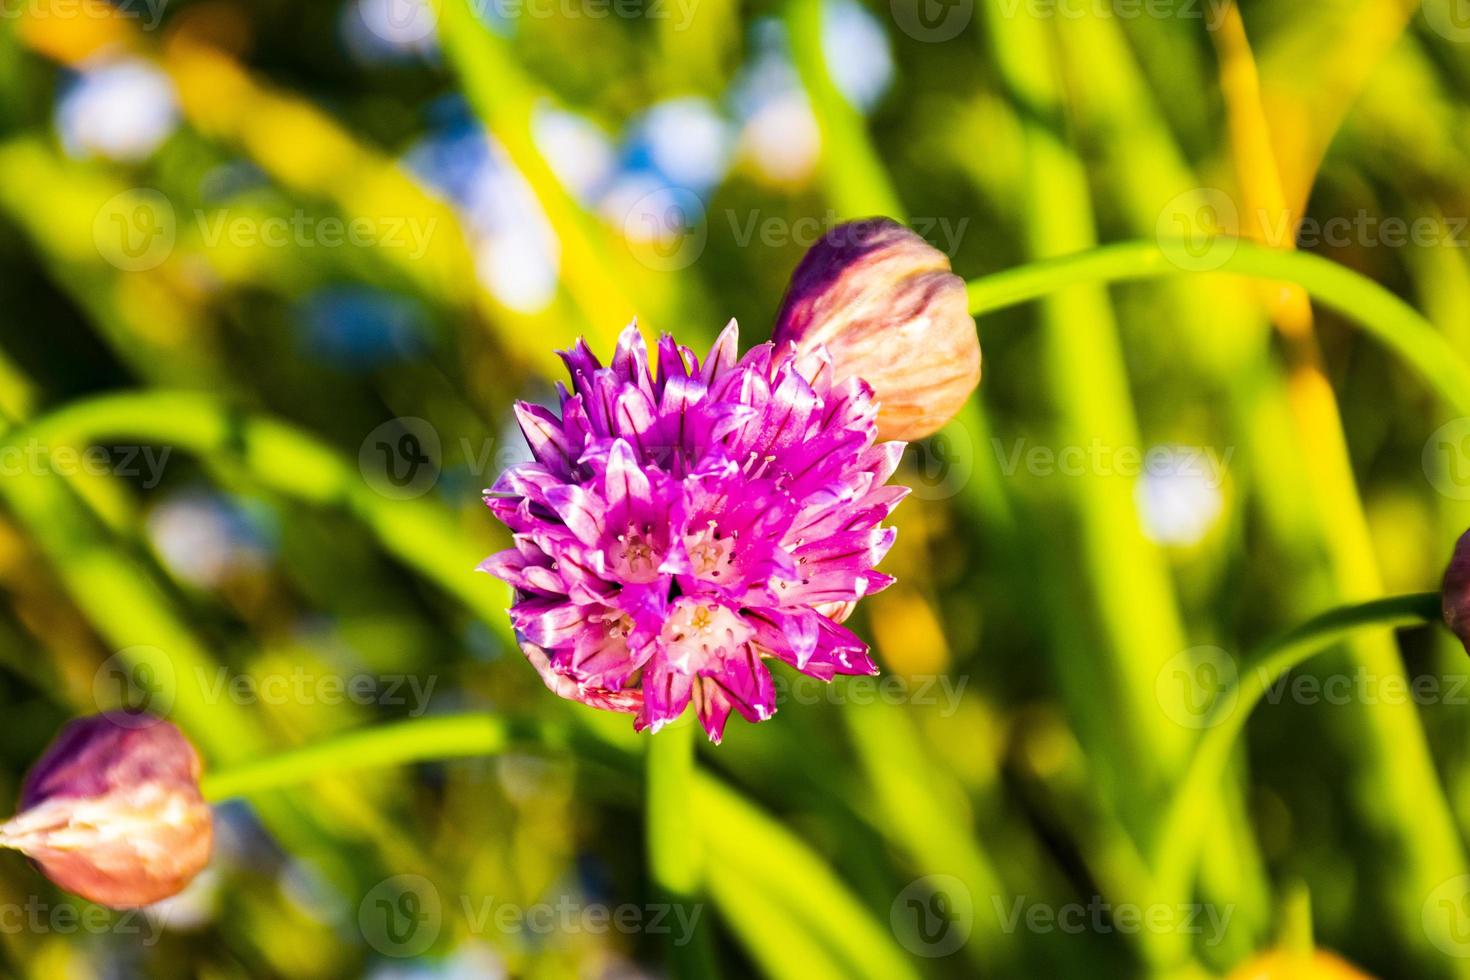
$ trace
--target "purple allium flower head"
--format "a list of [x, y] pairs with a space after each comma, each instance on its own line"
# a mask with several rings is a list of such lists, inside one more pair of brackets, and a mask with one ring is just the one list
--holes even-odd
[[903, 442], [876, 442], [877, 404], [863, 379], [835, 377], [825, 350], [763, 344], [737, 360], [738, 331], [732, 320], [704, 362], [665, 334], [653, 367], [636, 325], [623, 330], [610, 366], [604, 367], [582, 341], [562, 355], [572, 377], [571, 391], [559, 386], [560, 414], [522, 402], [515, 409], [535, 459], [506, 471], [486, 496], [489, 508], [513, 533], [515, 546], [488, 559], [480, 567], [515, 587], [511, 617], [528, 657], [557, 695], [594, 706], [636, 714], [635, 728], [657, 730], [692, 704], [711, 740], [718, 743], [732, 709], [752, 723], [771, 717], [776, 707], [772, 677], [763, 661], [772, 656], [815, 678], [877, 673], [864, 642], [840, 624], [856, 601], [891, 584], [892, 578], [873, 570], [892, 545], [896, 531], [880, 526], [908, 489], [885, 485], [899, 463]]

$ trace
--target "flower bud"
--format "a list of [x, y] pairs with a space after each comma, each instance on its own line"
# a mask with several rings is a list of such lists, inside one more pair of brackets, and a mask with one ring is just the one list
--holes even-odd
[[19, 814], [0, 827], [0, 845], [17, 849], [29, 856], [56, 885], [98, 904], [119, 908], [143, 906], [179, 893], [208, 863], [212, 842], [212, 815], [199, 790], [201, 763], [196, 750], [172, 723], [144, 715], [108, 713], [72, 721], [64, 728], [24, 780]]
[[803, 354], [823, 345], [831, 357], [836, 378], [860, 377], [872, 387], [880, 403], [879, 438], [909, 440], [931, 435], [955, 416], [979, 383], [981, 355], [975, 322], [969, 313], [965, 283], [952, 272], [947, 256], [913, 232], [888, 218], [871, 218], [834, 227], [806, 253], [793, 275], [772, 336], [778, 346], [793, 341]]
[[1442, 593], [1442, 612], [1445, 623], [1470, 653], [1470, 531], [1466, 531], [1458, 540], [1443, 580]]

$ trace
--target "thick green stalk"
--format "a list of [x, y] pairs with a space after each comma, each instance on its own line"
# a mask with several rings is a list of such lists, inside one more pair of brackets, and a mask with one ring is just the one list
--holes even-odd
[[[952, 778], [934, 765], [910, 717], [898, 706], [875, 704], [865, 706], [847, 705], [841, 715], [865, 778], [874, 794], [879, 814], [874, 826], [903, 849], [915, 869], [931, 874], [958, 877], [974, 896], [1001, 896], [1005, 891], [993, 860], [976, 838], [972, 827], [943, 801], [962, 792]], [[848, 219], [881, 214], [902, 221], [906, 212], [858, 109], [843, 96], [830, 75], [822, 42], [823, 0], [789, 0], [785, 20], [791, 40], [792, 54], [823, 138], [821, 172], [826, 194], [838, 212]], [[979, 399], [971, 399], [963, 415], [934, 439], [970, 442], [975, 470], [970, 483], [986, 490], [980, 502], [981, 523], [1012, 544], [1013, 523], [996, 459], [983, 435], [988, 429]], [[1017, 939], [992, 916], [982, 915], [964, 952], [986, 974], [1015, 968]]]
[[[1042, 553], [1060, 556], [1049, 577], [1066, 584], [1051, 597], [1058, 610], [1048, 617], [1059, 683], [1107, 793], [1135, 837], [1147, 839], [1154, 815], [1153, 802], [1164, 793], [1187, 752], [1188, 735], [1160, 709], [1155, 680], [1169, 659], [1188, 646], [1169, 571], [1160, 549], [1143, 536], [1131, 480], [1095, 469], [1065, 481], [1032, 481], [1030, 488], [1052, 527], [1064, 521]], [[1008, 15], [997, 5], [985, 5], [987, 32], [997, 72], [1013, 99], [1027, 108], [1021, 115], [1024, 155], [1019, 182], [1024, 220], [1022, 249], [1031, 256], [1045, 258], [1092, 247], [1097, 239], [1089, 175], [1067, 135], [1067, 103], [1052, 24], [1040, 18]], [[1106, 291], [1080, 278], [1045, 298], [1038, 311], [1040, 363], [1046, 400], [1040, 408], [1054, 421], [1044, 436], [1054, 446], [1139, 447], [1141, 438], [1112, 306]], [[1143, 954], [1156, 964], [1174, 961], [1179, 937], [1139, 936]]]
[[[1176, 141], [1176, 133], [1162, 118], [1156, 91], [1142, 77], [1125, 23], [1115, 18], [1085, 17], [1057, 19], [1055, 33], [1067, 80], [1064, 93], [1078, 144], [1089, 148], [1089, 178], [1099, 199], [1108, 201], [1133, 234], [1155, 234], [1162, 202], [1187, 200], [1204, 182]], [[1149, 390], [1165, 400], [1188, 386], [1219, 392], [1226, 409], [1213, 426], [1196, 430], [1205, 444], [1241, 446], [1241, 457], [1230, 465], [1237, 486], [1244, 490], [1242, 476], [1251, 473], [1289, 474], [1300, 460], [1281, 440], [1254, 439], [1244, 432], [1253, 414], [1269, 410], [1273, 403], [1258, 398], [1261, 377], [1271, 377], [1269, 327], [1252, 298], [1225, 279], [1179, 279], [1157, 284], [1143, 294], [1117, 295], [1124, 342], [1140, 339], [1161, 318], [1178, 326], [1167, 341], [1175, 367], [1163, 387], [1150, 383]], [[1236, 908], [1231, 927], [1221, 943], [1200, 951], [1213, 966], [1223, 967], [1249, 953], [1266, 933], [1271, 909], [1265, 871], [1248, 823], [1237, 818], [1246, 809], [1237, 786], [1225, 783], [1220, 805], [1210, 813], [1212, 846], [1202, 859], [1200, 892], [1207, 901]], [[1188, 565], [1174, 569], [1181, 618], [1188, 621], [1191, 598], [1198, 603], [1204, 595], [1190, 592], [1190, 583], [1223, 574], [1227, 552], [1207, 545], [1192, 553]], [[1269, 530], [1300, 530], [1289, 514], [1290, 480], [1255, 481], [1250, 481], [1249, 492], [1261, 502]], [[1207, 617], [1189, 627], [1192, 642], [1209, 635], [1213, 622]], [[1276, 428], [1290, 431], [1282, 412]], [[1170, 93], [1188, 99], [1195, 92]]]
[[[696, 765], [695, 750], [700, 729], [691, 711], [649, 738], [646, 756], [646, 802], [645, 813], [649, 870], [661, 901], [691, 909], [701, 903], [704, 885], [704, 849], [695, 820], [693, 790]], [[668, 951], [673, 974], [684, 979], [716, 976], [708, 929], [696, 927], [687, 944], [672, 944]]]

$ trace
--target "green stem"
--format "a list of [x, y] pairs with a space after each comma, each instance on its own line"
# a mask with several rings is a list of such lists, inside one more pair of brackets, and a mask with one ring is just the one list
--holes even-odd
[[1182, 891], [1191, 876], [1206, 814], [1202, 811], [1223, 779], [1236, 739], [1252, 711], [1275, 681], [1314, 655], [1328, 649], [1354, 631], [1365, 628], [1385, 628], [1436, 622], [1440, 616], [1440, 593], [1415, 593], [1334, 608], [1314, 617], [1258, 651], [1238, 672], [1234, 682], [1217, 694], [1202, 735], [1165, 813], [1154, 855], [1154, 865], [1160, 877]]
[[[1228, 254], [1213, 257], [1208, 268], [1191, 268], [1182, 245], [1145, 241], [1122, 242], [1017, 267], [971, 281], [968, 286], [972, 314], [978, 315], [1012, 306], [1075, 284], [1127, 281], [1209, 271], [1291, 283], [1301, 287], [1317, 302], [1353, 320], [1405, 360], [1455, 409], [1470, 415], [1470, 366], [1426, 318], [1383, 286], [1346, 267], [1310, 253], [1272, 249], [1245, 241], [1228, 241]], [[1214, 245], [1226, 249], [1220, 239]]]
[[214, 801], [250, 796], [311, 781], [319, 776], [440, 759], [497, 755], [517, 745], [565, 748], [576, 738], [566, 727], [520, 719], [508, 719], [486, 713], [416, 719], [366, 728], [337, 735], [315, 743], [275, 753], [207, 775], [202, 783], [205, 798]]
[[[650, 873], [661, 901], [690, 910], [701, 904], [704, 884], [704, 849], [694, 818], [695, 747], [700, 727], [690, 713], [650, 737], [646, 757], [646, 794], [647, 848]], [[674, 976], [692, 978], [713, 976], [714, 962], [707, 929], [696, 929], [687, 943], [669, 946], [669, 962]]]
[[71, 442], [82, 445], [108, 437], [146, 439], [208, 459], [235, 459], [259, 486], [310, 505], [343, 507], [365, 523], [389, 553], [477, 612], [507, 646], [515, 644], [505, 614], [507, 591], [482, 576], [466, 575], [487, 553], [467, 539], [454, 514], [428, 497], [397, 501], [377, 494], [354, 467], [329, 446], [302, 430], [269, 418], [243, 415], [209, 392], [150, 390], [111, 394], [72, 403], [4, 435], [3, 447], [22, 447], [31, 439], [50, 446]]
[[[656, 772], [661, 755], [689, 751], [689, 761], [679, 780], [661, 780], [661, 788], [650, 790], [651, 818], [664, 828], [672, 818], [661, 810], [672, 784], [680, 783], [692, 813], [686, 825], [702, 856], [708, 850], [711, 888], [720, 904], [747, 900], [760, 912], [735, 923], [762, 959], [783, 955], [770, 939], [793, 927], [810, 942], [801, 948], [783, 947], [796, 975], [916, 980], [916, 975], [886, 929], [801, 839], [714, 777], [692, 765], [692, 744], [680, 748], [680, 738], [692, 740], [696, 730], [691, 719], [684, 737], [674, 729], [651, 738], [649, 761]], [[575, 730], [479, 714], [415, 719], [353, 731], [214, 773], [204, 780], [205, 798], [215, 802], [272, 791], [347, 771], [417, 762], [497, 754], [523, 744], [529, 747], [563, 747], [580, 741]], [[608, 763], [637, 777], [633, 756], [597, 743]], [[661, 835], [656, 874], [669, 874], [677, 882], [681, 869], [663, 870], [665, 846], [674, 847], [677, 839]], [[691, 949], [699, 951], [703, 905], [696, 903], [687, 920], [697, 927]], [[708, 970], [685, 975], [713, 976]]]
[[[1165, 816], [1154, 864], [1161, 874], [1175, 876], [1175, 885], [1163, 893], [1181, 893], [1190, 877], [1203, 821], [1199, 810], [1223, 777], [1235, 742], [1253, 709], [1276, 679], [1358, 629], [1418, 625], [1439, 620], [1439, 593], [1416, 593], [1336, 608], [1311, 619], [1259, 651], [1220, 696]], [[424, 761], [498, 754], [517, 744], [563, 746], [575, 737], [563, 728], [487, 715], [468, 715], [418, 719], [360, 730], [230, 768], [205, 778], [204, 793], [212, 801], [257, 794], [306, 782], [323, 775]], [[693, 754], [697, 725], [686, 719], [650, 739], [647, 771], [650, 867], [656, 884], [674, 901], [697, 901], [703, 877], [703, 842], [694, 825], [695, 787], [699, 781]], [[686, 956], [675, 955], [683, 975], [710, 975], [696, 972], [709, 947], [697, 941]], [[708, 797], [716, 784], [704, 779], [703, 796]]]

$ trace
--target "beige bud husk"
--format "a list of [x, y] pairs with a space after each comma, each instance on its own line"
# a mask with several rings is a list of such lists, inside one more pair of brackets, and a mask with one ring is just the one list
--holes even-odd
[[201, 762], [193, 747], [173, 724], [145, 715], [113, 713], [77, 720], [66, 727], [26, 778], [20, 813], [0, 827], [0, 845], [26, 853], [59, 887], [99, 904], [115, 908], [135, 908], [178, 894], [208, 863], [212, 846], [212, 814], [199, 789]]
[[970, 316], [964, 281], [952, 273], [948, 257], [909, 229], [887, 218], [873, 218], [834, 227], [808, 251], [794, 272], [772, 336], [778, 346], [792, 341], [802, 353], [825, 346], [837, 378], [859, 376], [873, 388], [880, 405], [878, 424], [880, 439], [912, 440], [931, 434], [953, 419], [980, 382], [981, 354], [975, 320]]

